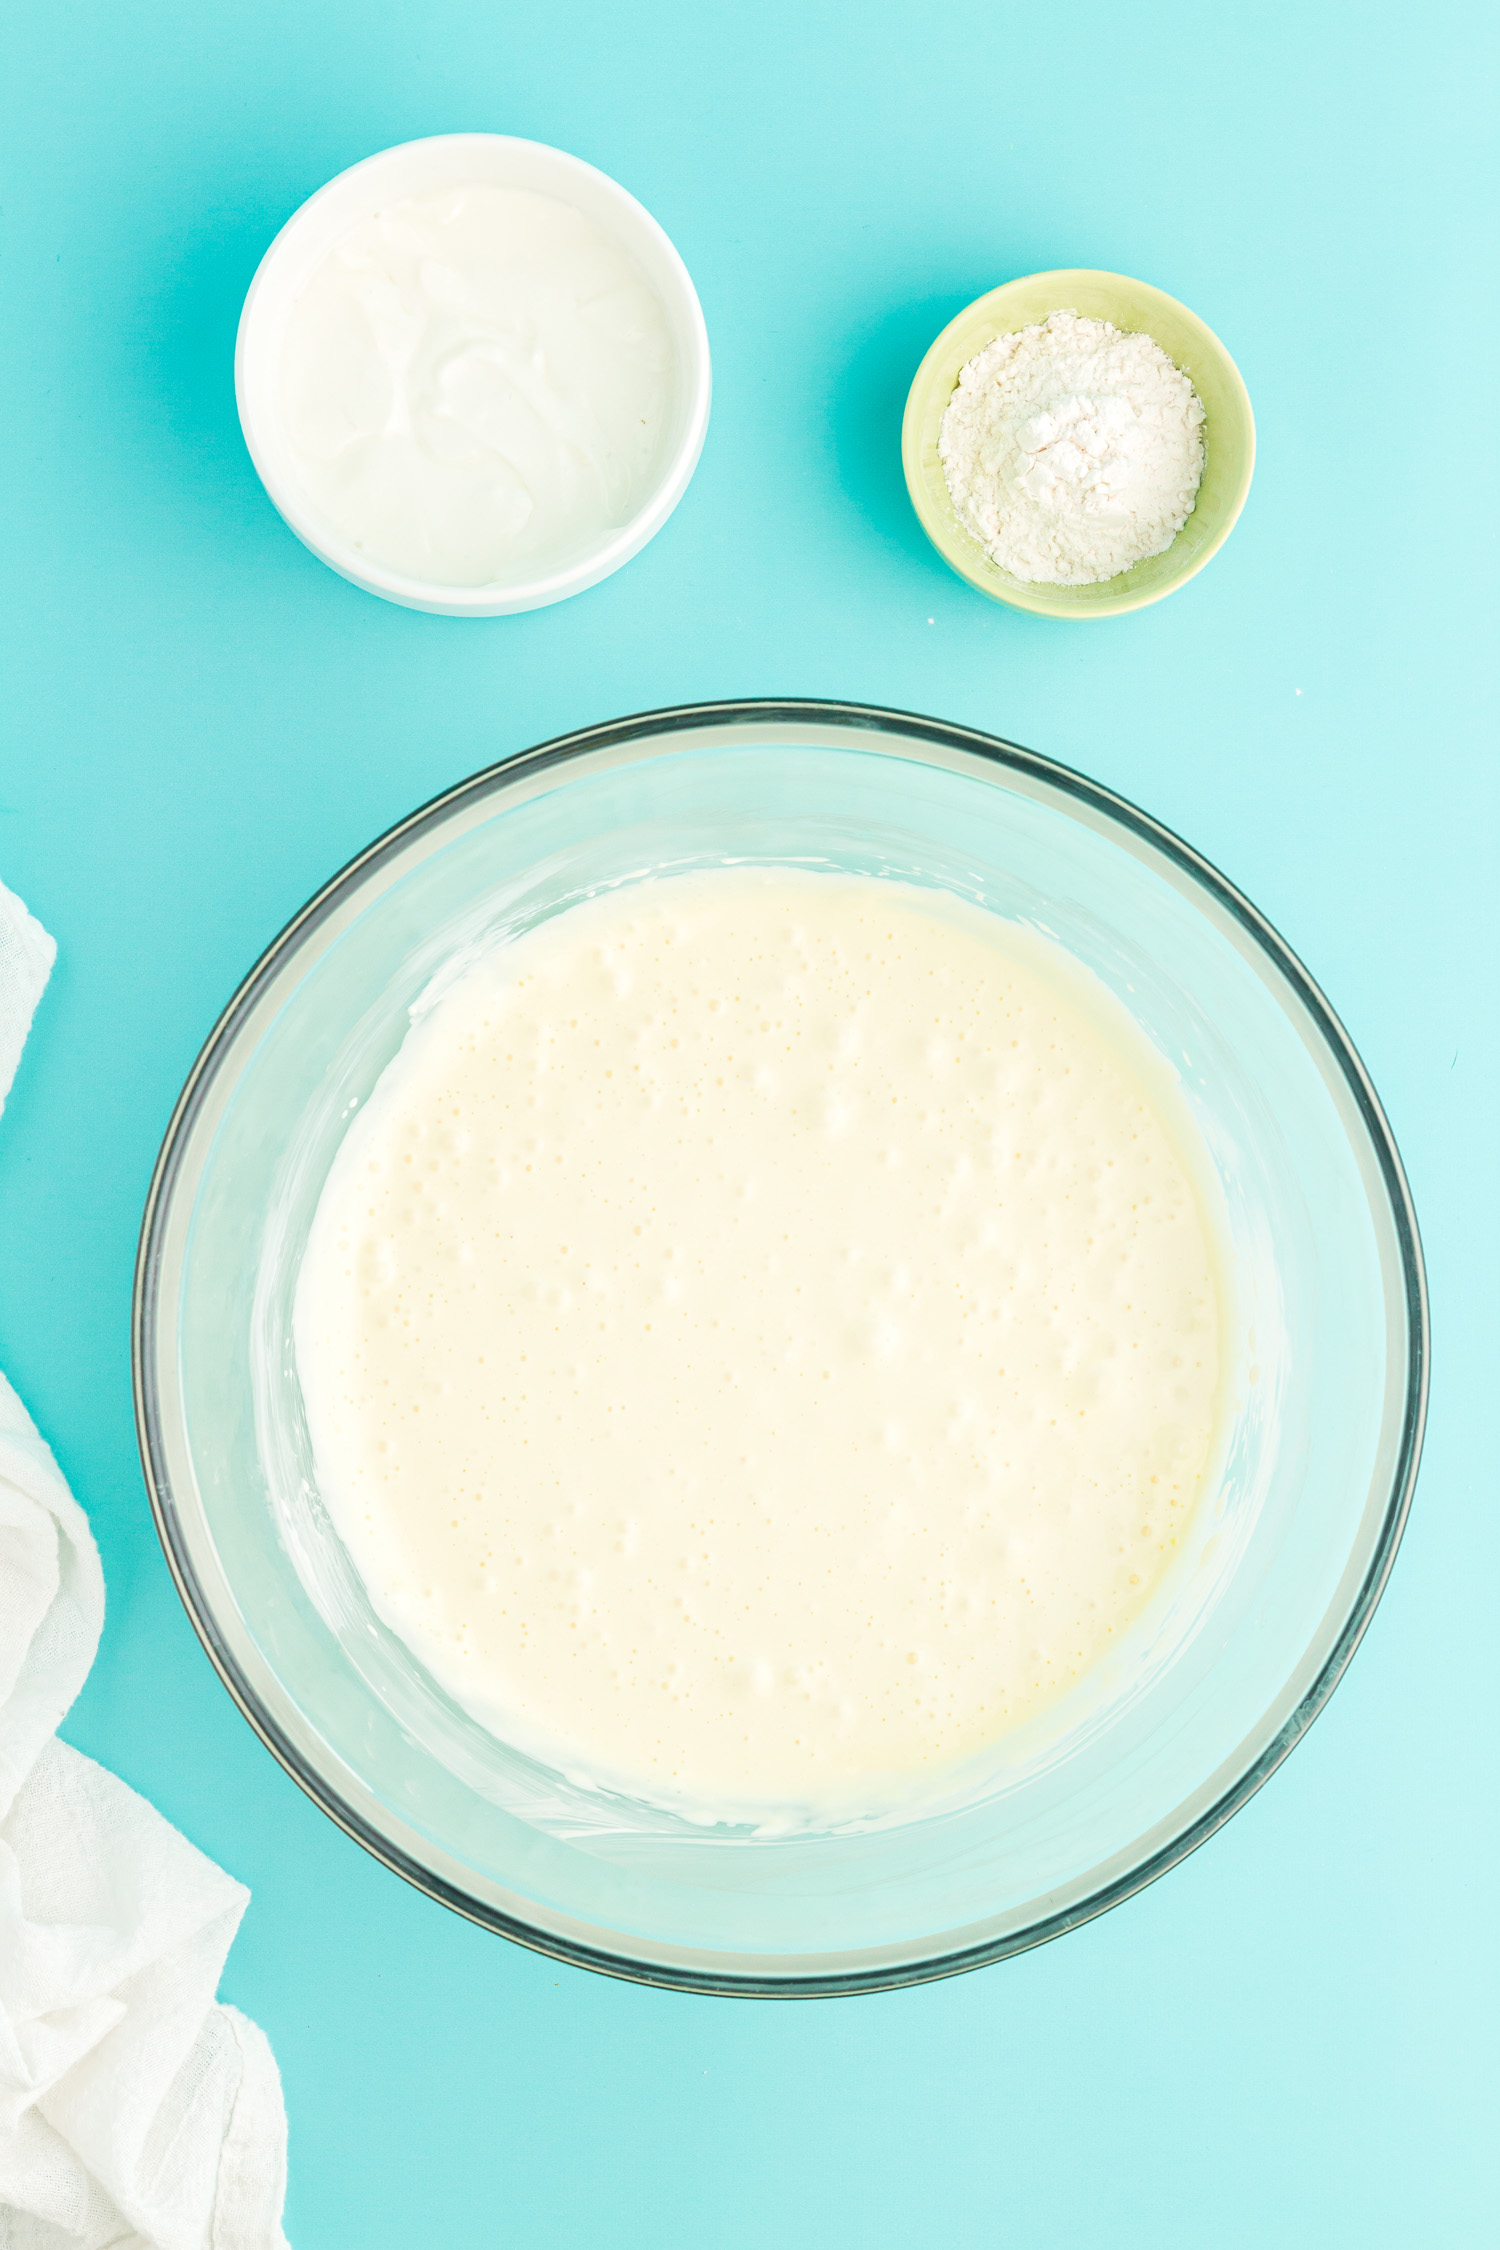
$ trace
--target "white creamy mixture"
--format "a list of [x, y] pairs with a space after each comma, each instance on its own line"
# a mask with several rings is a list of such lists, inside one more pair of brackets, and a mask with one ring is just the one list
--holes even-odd
[[1170, 546], [1195, 504], [1204, 464], [1204, 410], [1189, 380], [1150, 336], [1060, 310], [1041, 323], [999, 337], [964, 366], [942, 424], [938, 449], [956, 511], [998, 565], [1023, 581], [1075, 585], [1102, 582]]
[[626, 251], [570, 207], [546, 194], [481, 185], [462, 185], [390, 208], [343, 237], [307, 283], [291, 314], [281, 374], [282, 422], [307, 493], [350, 543], [375, 562], [432, 584], [478, 586], [565, 565], [636, 514], [650, 492], [674, 399], [675, 361], [665, 310]]
[[1127, 1630], [1182, 1536], [1213, 1449], [1220, 1364], [1219, 1266], [1169, 1073], [1116, 1001], [1056, 948], [956, 899], [870, 878], [726, 869], [640, 883], [566, 912], [472, 967], [417, 1023], [340, 1147], [316, 1214], [295, 1301], [295, 1349], [323, 1494], [378, 1609], [454, 1696], [495, 1729], [570, 1771], [699, 1807], [813, 1807], [868, 1801], [976, 1752], [1061, 1693]]

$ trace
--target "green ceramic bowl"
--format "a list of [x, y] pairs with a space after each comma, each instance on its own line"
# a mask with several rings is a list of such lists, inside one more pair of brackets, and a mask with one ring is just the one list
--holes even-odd
[[[1249, 397], [1235, 364], [1212, 331], [1186, 307], [1161, 291], [1125, 276], [1088, 269], [1062, 269], [1014, 280], [979, 297], [946, 326], [926, 355], [909, 392], [903, 424], [902, 451], [906, 481], [916, 513], [933, 544], [956, 572], [989, 598], [1041, 615], [1072, 619], [1098, 618], [1140, 608], [1169, 594], [1200, 570], [1228, 537], [1247, 496], [1254, 464], [1255, 434]], [[940, 425], [963, 366], [998, 336], [1015, 331], [1065, 309], [1150, 335], [1190, 378], [1205, 409], [1205, 468], [1195, 507], [1169, 549], [1104, 582], [1076, 587], [1026, 583], [998, 567], [955, 513], [938, 452]]]

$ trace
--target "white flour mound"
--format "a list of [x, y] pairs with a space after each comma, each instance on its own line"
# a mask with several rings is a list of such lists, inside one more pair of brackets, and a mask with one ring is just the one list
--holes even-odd
[[1166, 549], [1192, 511], [1203, 470], [1203, 408], [1189, 380], [1151, 337], [1062, 310], [1041, 323], [999, 337], [964, 366], [941, 426], [939, 450], [955, 510], [998, 565], [1023, 581], [1072, 585], [1099, 583]]

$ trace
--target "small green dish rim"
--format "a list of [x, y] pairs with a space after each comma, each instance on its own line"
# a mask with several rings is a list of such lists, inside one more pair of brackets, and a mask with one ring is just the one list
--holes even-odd
[[[1249, 395], [1233, 359], [1213, 331], [1182, 303], [1145, 282], [1096, 269], [1058, 269], [1017, 279], [989, 291], [969, 304], [943, 330], [925, 355], [908, 394], [902, 429], [902, 464], [913, 507], [930, 540], [952, 569], [985, 596], [1026, 612], [1065, 619], [1085, 619], [1125, 613], [1158, 601], [1191, 579], [1223, 545], [1240, 514], [1252, 480], [1256, 431]], [[1192, 382], [1205, 408], [1205, 467], [1194, 510], [1168, 549], [1103, 582], [1087, 586], [1040, 586], [1022, 581], [997, 566], [956, 514], [937, 449], [942, 420], [964, 365], [998, 336], [1042, 320], [1058, 309], [1109, 321], [1122, 330], [1148, 332]]]

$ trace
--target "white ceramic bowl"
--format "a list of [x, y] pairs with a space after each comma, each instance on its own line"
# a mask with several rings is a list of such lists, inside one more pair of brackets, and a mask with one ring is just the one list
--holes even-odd
[[[473, 133], [438, 136], [399, 145], [361, 161], [316, 192], [286, 223], [262, 259], [247, 294], [238, 330], [235, 371], [238, 411], [249, 452], [268, 494], [285, 521], [311, 551], [353, 584], [404, 606], [448, 616], [496, 616], [545, 606], [595, 585], [631, 559], [663, 525], [687, 487], [703, 446], [710, 408], [710, 356], [701, 307], [684, 263], [662, 228], [623, 187], [584, 161], [543, 144], [506, 136]], [[428, 194], [462, 180], [547, 194], [573, 208], [619, 243], [632, 257], [664, 307], [679, 369], [672, 423], [656, 483], [636, 515], [561, 568], [524, 580], [472, 587], [435, 584], [385, 568], [349, 544], [318, 508], [300, 480], [282, 425], [278, 404], [278, 379], [290, 316], [301, 291], [337, 240], [394, 200]]]

